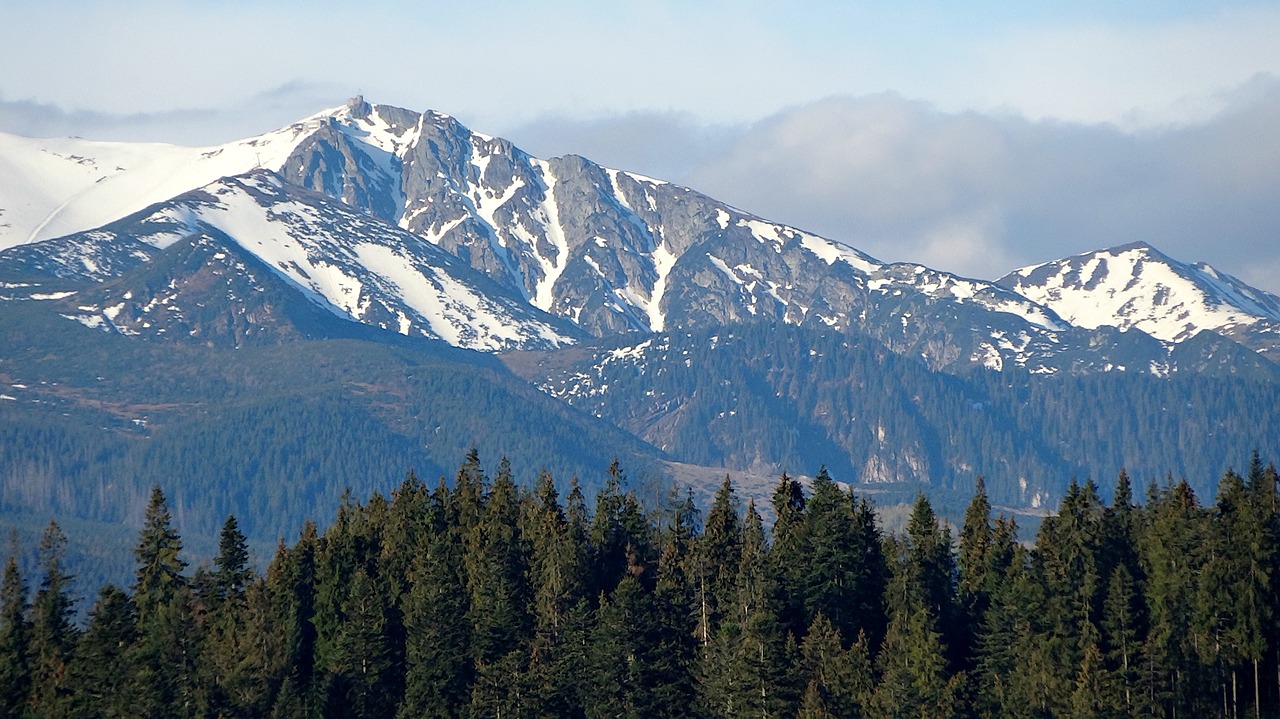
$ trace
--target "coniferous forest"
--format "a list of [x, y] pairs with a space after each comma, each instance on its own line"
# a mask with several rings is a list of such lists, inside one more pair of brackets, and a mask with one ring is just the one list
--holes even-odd
[[[106, 585], [91, 599], [72, 596], [60, 528], [51, 522], [41, 545], [39, 574], [28, 578], [10, 556], [0, 588], [0, 717], [1230, 717], [1280, 717], [1280, 520], [1276, 470], [1254, 456], [1245, 474], [1226, 473], [1214, 498], [1198, 498], [1185, 480], [1135, 489], [1122, 471], [1106, 503], [1094, 483], [1072, 484], [1055, 516], [1045, 519], [1036, 537], [1020, 537], [1014, 520], [995, 515], [980, 481], [957, 534], [940, 521], [922, 494], [903, 533], [887, 534], [877, 527], [873, 506], [820, 472], [808, 488], [783, 474], [767, 509], [739, 500], [727, 479], [705, 514], [685, 495], [654, 508], [639, 503], [616, 463], [590, 505], [575, 482], [563, 497], [546, 473], [523, 490], [504, 460], [490, 479], [473, 451], [452, 480], [431, 488], [411, 475], [388, 497], [375, 494], [363, 503], [347, 495], [326, 531], [309, 522], [292, 545], [282, 544], [259, 576], [234, 517], [225, 519], [218, 554], [209, 566], [188, 568], [162, 489], [154, 489], [135, 548], [136, 576], [129, 589]], [[90, 605], [84, 623], [73, 620], [80, 600]], [[766, 530], [761, 509], [777, 520]]]

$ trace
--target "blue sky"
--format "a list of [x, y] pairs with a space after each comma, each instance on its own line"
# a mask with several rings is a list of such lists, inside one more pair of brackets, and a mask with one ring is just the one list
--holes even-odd
[[885, 260], [912, 260], [967, 274], [991, 278], [1019, 265], [1142, 238], [1181, 260], [1204, 260], [1276, 293], [1280, 285], [1280, 135], [1270, 123], [1280, 100], [1280, 3], [1055, 2], [677, 2], [319, 2], [7, 0], [0, 7], [0, 131], [209, 144], [261, 132], [339, 103], [359, 91], [373, 101], [451, 113], [476, 130], [506, 136], [538, 155], [579, 153], [601, 162], [681, 182], [752, 211], [848, 242]]

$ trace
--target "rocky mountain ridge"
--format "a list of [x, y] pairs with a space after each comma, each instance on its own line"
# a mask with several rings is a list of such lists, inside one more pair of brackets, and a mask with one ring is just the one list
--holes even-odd
[[[83, 283], [109, 281], [182, 235], [213, 230], [264, 262], [309, 300], [350, 319], [402, 334], [441, 338], [458, 346], [489, 351], [549, 348], [581, 339], [765, 321], [864, 333], [903, 355], [921, 355], [933, 369], [1018, 368], [1042, 373], [1122, 370], [1168, 374], [1173, 346], [1207, 329], [1272, 357], [1279, 337], [1280, 300], [1206, 268], [1176, 270], [1200, 279], [1179, 284], [1134, 282], [1101, 288], [1109, 297], [1081, 313], [1105, 272], [1083, 272], [1088, 256], [1018, 270], [997, 282], [973, 280], [912, 263], [884, 263], [846, 245], [752, 215], [690, 189], [593, 163], [583, 157], [535, 158], [506, 140], [473, 132], [448, 115], [375, 105], [356, 97], [344, 105], [257, 138], [201, 151], [162, 146], [135, 171], [121, 165], [66, 198], [26, 236], [38, 240], [55, 227], [104, 213], [103, 184], [119, 199], [132, 176], [136, 186], [186, 157], [180, 178], [132, 194], [134, 202], [222, 170], [228, 174], [194, 191], [220, 198], [233, 186], [262, 188], [274, 182], [279, 198], [261, 202], [251, 223], [239, 210], [224, 208], [218, 221], [176, 217], [191, 210], [189, 196], [178, 193], [125, 220], [0, 252], [0, 279], [32, 286], [27, 295], [68, 291], [40, 280], [42, 274]], [[1185, 313], [1180, 329], [1170, 334], [1162, 317], [1172, 307], [1212, 304], [1222, 311]], [[467, 268], [488, 278], [488, 285], [439, 279]], [[1216, 281], [1210, 300], [1192, 298], [1208, 280]], [[107, 156], [146, 155], [112, 146]], [[1173, 267], [1179, 263], [1149, 261], [1128, 266]], [[276, 257], [287, 246], [307, 259]], [[86, 154], [78, 155], [87, 167], [105, 166]], [[25, 231], [10, 223], [6, 243]], [[1113, 265], [1127, 253], [1110, 249]]]

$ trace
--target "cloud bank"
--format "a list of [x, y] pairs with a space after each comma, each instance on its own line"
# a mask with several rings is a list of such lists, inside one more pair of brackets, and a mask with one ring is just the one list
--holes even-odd
[[539, 122], [510, 130], [509, 137], [536, 154], [551, 155], [573, 151], [609, 165], [676, 181], [760, 215], [846, 242], [884, 260], [916, 262], [974, 277], [995, 278], [1016, 267], [1142, 239], [1182, 261], [1205, 261], [1256, 286], [1280, 294], [1280, 110], [1280, 79], [1262, 74], [1224, 98], [1225, 110], [1206, 122], [1133, 132], [1112, 125], [1043, 121], [974, 112], [950, 113], [892, 94], [832, 98], [792, 108], [747, 126], [709, 128], [677, 115], [628, 115], [576, 123]]

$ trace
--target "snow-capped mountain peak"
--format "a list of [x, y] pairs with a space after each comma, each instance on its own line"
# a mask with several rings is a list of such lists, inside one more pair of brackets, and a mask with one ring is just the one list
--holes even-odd
[[[998, 283], [969, 279], [912, 263], [884, 263], [846, 244], [772, 222], [684, 187], [598, 164], [577, 155], [537, 159], [504, 139], [473, 132], [450, 115], [371, 104], [359, 97], [278, 130], [211, 149], [1, 137], [0, 185], [0, 250], [61, 237], [45, 250], [4, 252], [7, 273], [35, 271], [96, 282], [106, 279], [193, 233], [230, 236], [314, 299], [353, 319], [485, 350], [561, 344], [578, 336], [660, 332], [740, 322], [774, 322], [867, 332], [900, 352], [923, 355], [934, 367], [973, 365], [1054, 371], [1055, 358], [1071, 354], [1073, 368], [1108, 367], [1085, 356], [1116, 333], [1090, 336], [1093, 327], [1137, 328], [1171, 344], [1209, 328], [1265, 353], [1280, 345], [1280, 301], [1206, 266], [1181, 264], [1139, 244], [1019, 270]], [[440, 289], [431, 271], [486, 278], [487, 288], [443, 293], [467, 308], [437, 328], [421, 294]], [[506, 335], [497, 322], [481, 322], [482, 295], [500, 296], [505, 318], [519, 305], [529, 334]], [[1164, 359], [1152, 356], [1136, 364], [1164, 367]], [[1149, 355], [1149, 351], [1114, 350], [1115, 356]], [[124, 231], [112, 224], [140, 213]], [[379, 311], [361, 304], [375, 297]], [[485, 327], [459, 328], [474, 319]]]
[[[1113, 326], [1122, 330], [1137, 329], [1167, 343], [1180, 343], [1207, 329], [1266, 352], [1267, 347], [1280, 320], [1280, 298], [1255, 288], [1204, 263], [1188, 264], [1173, 260], [1142, 241], [1014, 270], [997, 282], [1049, 308], [1074, 325], [1090, 328]], [[1255, 337], [1265, 336], [1261, 343]]]

